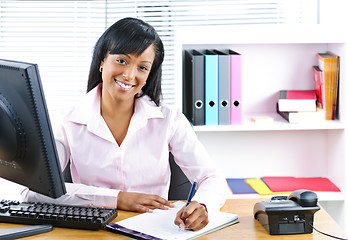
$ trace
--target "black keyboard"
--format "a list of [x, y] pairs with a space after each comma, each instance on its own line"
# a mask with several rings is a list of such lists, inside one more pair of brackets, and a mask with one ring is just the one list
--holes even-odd
[[63, 205], [35, 202], [21, 202], [9, 200], [2, 200], [0, 203], [0, 222], [13, 223], [28, 224], [32, 225], [33, 224], [49, 224], [56, 227], [74, 228], [81, 229], [89, 229], [91, 230], [104, 229], [106, 225], [116, 218], [117, 214], [116, 209], [112, 208], [78, 206]]

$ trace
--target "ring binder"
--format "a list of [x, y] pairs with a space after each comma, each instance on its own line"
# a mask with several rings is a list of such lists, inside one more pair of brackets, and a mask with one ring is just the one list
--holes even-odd
[[204, 125], [205, 123], [204, 94], [205, 85], [204, 74], [204, 55], [196, 50], [186, 50], [185, 53], [184, 74], [183, 79], [183, 111], [186, 116], [190, 122], [194, 125]]
[[230, 100], [230, 56], [227, 54], [223, 52], [218, 50], [214, 50], [213, 52], [218, 55], [218, 97], [219, 103], [218, 110], [219, 118], [218, 116], [219, 121], [218, 124], [221, 125], [230, 125], [230, 112], [231, 108], [229, 104]]
[[219, 122], [218, 117], [218, 105], [215, 103], [218, 102], [218, 61], [219, 61], [218, 57], [215, 53], [210, 50], [204, 50], [205, 64], [205, 101], [206, 105], [205, 106], [205, 125], [218, 125]]

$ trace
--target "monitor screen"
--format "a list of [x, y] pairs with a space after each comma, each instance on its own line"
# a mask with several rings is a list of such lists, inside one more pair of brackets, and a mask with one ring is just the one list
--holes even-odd
[[55, 144], [54, 138], [39, 74], [38, 66], [34, 64], [0, 59], [0, 177], [20, 184], [26, 186], [31, 190], [53, 198], [57, 198], [66, 193], [65, 185]]

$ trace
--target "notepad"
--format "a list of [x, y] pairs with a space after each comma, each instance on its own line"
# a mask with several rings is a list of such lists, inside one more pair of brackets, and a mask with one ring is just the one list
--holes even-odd
[[185, 205], [185, 202], [179, 201], [174, 203], [175, 207], [167, 210], [156, 209], [151, 213], [145, 213], [114, 223], [108, 224], [106, 229], [117, 233], [138, 239], [147, 239], [158, 240], [162, 239], [173, 240], [178, 240], [193, 239], [225, 227], [234, 224], [238, 222], [238, 215], [224, 212], [209, 212], [209, 224], [202, 229], [197, 231], [185, 230], [180, 229], [177, 225], [174, 224], [174, 220], [178, 211]]

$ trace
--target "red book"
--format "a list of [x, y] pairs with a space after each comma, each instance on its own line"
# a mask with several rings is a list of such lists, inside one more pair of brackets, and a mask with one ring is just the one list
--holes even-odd
[[293, 192], [293, 191], [301, 189], [305, 189], [313, 191], [327, 191], [340, 192], [340, 189], [333, 183], [327, 178], [321, 177], [300, 178], [292, 177], [263, 177], [262, 179], [270, 189], [273, 192]]
[[317, 99], [315, 90], [282, 90], [279, 92], [278, 107], [279, 111], [284, 112], [288, 112], [309, 111], [316, 111], [316, 101]]
[[317, 103], [320, 108], [325, 109], [325, 86], [324, 82], [323, 71], [317, 66], [313, 66], [314, 79], [316, 91], [317, 99]]

